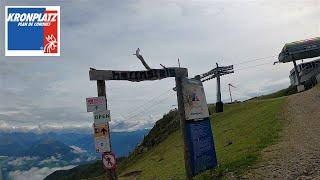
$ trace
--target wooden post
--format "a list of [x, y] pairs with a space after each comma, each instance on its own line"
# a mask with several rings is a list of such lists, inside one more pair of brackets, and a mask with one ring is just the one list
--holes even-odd
[[184, 157], [186, 174], [187, 178], [185, 179], [190, 180], [192, 180], [193, 179], [191, 166], [190, 162], [191, 163], [189, 155], [189, 150], [187, 142], [186, 135], [185, 121], [186, 121], [184, 104], [184, 100], [182, 88], [182, 77], [180, 76], [178, 76], [174, 79], [176, 80], [177, 94], [178, 104], [178, 108], [180, 116], [180, 125], [184, 142]]
[[[106, 88], [105, 81], [103, 80], [97, 80], [97, 88], [98, 96], [105, 96], [106, 98]], [[109, 180], [117, 180], [117, 178], [116, 169], [110, 169], [112, 170], [107, 170], [106, 173], [106, 179]], [[110, 134], [109, 123], [107, 122], [108, 134], [109, 138], [110, 150], [111, 152], [111, 139]], [[106, 99], [106, 107], [107, 105], [107, 97]], [[106, 109], [108, 109], [107, 106]]]

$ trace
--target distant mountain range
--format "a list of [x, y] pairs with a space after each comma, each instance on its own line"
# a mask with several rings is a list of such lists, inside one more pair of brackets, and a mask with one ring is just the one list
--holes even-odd
[[[14, 179], [12, 172], [26, 172], [32, 168], [36, 168], [40, 169], [46, 167], [53, 168], [58, 167], [73, 166], [95, 161], [101, 157], [101, 154], [95, 152], [93, 135], [86, 133], [62, 133], [52, 132], [39, 134], [31, 132], [0, 132], [0, 179]], [[148, 132], [148, 130], [138, 130], [140, 131], [128, 132], [111, 132], [112, 148], [117, 157], [127, 156], [131, 152], [132, 152], [136, 145], [140, 143], [144, 137]]]
[[[58, 133], [52, 132], [40, 134], [29, 132], [0, 132], [0, 156], [27, 156], [31, 155], [38, 154], [54, 155], [54, 151], [45, 153], [43, 153], [49, 144], [50, 144], [53, 151], [56, 147], [57, 149], [66, 153], [68, 146], [75, 146], [80, 148], [88, 153], [93, 154], [97, 154], [95, 152], [93, 135], [85, 133]], [[112, 132], [111, 135], [112, 146], [113, 150], [116, 154], [119, 157], [128, 155], [143, 138], [147, 134], [149, 130], [139, 130], [132, 132]]]

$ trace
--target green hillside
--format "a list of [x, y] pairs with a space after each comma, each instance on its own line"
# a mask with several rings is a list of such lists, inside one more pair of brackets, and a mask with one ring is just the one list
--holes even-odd
[[[211, 177], [218, 177], [225, 176], [228, 172], [232, 172], [236, 176], [241, 175], [242, 172], [254, 163], [259, 161], [259, 154], [262, 149], [275, 141], [282, 126], [282, 107], [285, 102], [285, 98], [279, 98], [275, 99], [265, 100], [229, 105], [227, 105], [224, 113], [218, 114], [213, 114], [211, 120], [213, 128], [217, 151], [219, 166], [216, 171], [206, 172], [198, 176], [199, 179], [211, 179]], [[183, 144], [180, 130], [170, 134], [167, 139], [145, 153], [141, 156], [132, 160], [127, 163], [125, 168], [121, 170], [120, 177], [127, 177], [126, 174], [130, 175], [130, 172], [137, 172], [134, 174], [140, 174], [138, 179], [185, 179], [183, 155]]]
[[[241, 103], [225, 105], [225, 112], [218, 114], [213, 113], [211, 119], [216, 147], [219, 166], [216, 170], [202, 173], [195, 179], [203, 179], [222, 178], [230, 176], [240, 176], [247, 169], [255, 163], [260, 161], [260, 153], [262, 149], [276, 141], [280, 130], [282, 129], [283, 119], [282, 111], [286, 101], [286, 97], [253, 101], [249, 101]], [[181, 133], [179, 129], [179, 119], [176, 111], [171, 111], [160, 120], [156, 124], [143, 141], [128, 158], [122, 158], [118, 167], [118, 172], [120, 179], [132, 179], [136, 177], [139, 179], [184, 179], [185, 175], [183, 155], [183, 145]], [[105, 179], [102, 173], [101, 163], [96, 163], [91, 165], [86, 165], [80, 166], [68, 171], [58, 171], [48, 177], [48, 179], [79, 179], [83, 178], [94, 179]], [[209, 106], [210, 112], [214, 112], [214, 106]]]

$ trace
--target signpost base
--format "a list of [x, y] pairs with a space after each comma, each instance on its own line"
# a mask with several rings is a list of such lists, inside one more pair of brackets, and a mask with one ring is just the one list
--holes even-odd
[[216, 108], [216, 113], [224, 112], [223, 111], [223, 102], [216, 102], [216, 106], [215, 110]]

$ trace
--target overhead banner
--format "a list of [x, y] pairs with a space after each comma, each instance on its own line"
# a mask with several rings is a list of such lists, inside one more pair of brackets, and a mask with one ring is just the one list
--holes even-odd
[[187, 143], [188, 151], [190, 159], [189, 161], [192, 171], [192, 175], [194, 176], [206, 170], [214, 168], [217, 166], [217, 161], [216, 154], [212, 132], [209, 114], [208, 107], [202, 83], [201, 80], [184, 78], [182, 81], [182, 89], [184, 100], [184, 107], [186, 119], [185, 126], [185, 136]]
[[186, 120], [203, 120], [203, 118], [209, 117], [208, 105], [207, 104], [204, 91], [202, 84], [203, 83], [199, 80], [193, 79], [183, 78], [182, 83], [184, 100], [184, 104]]

